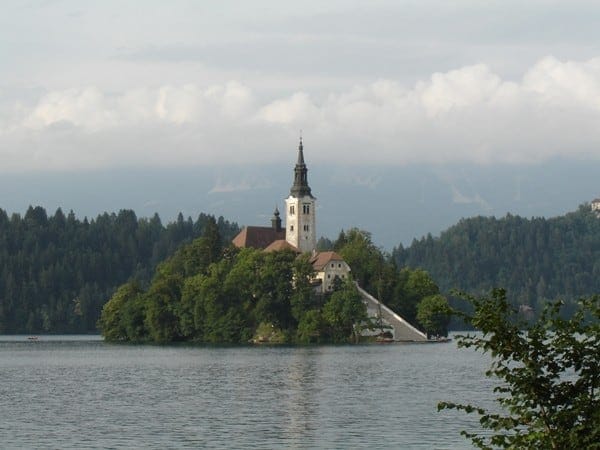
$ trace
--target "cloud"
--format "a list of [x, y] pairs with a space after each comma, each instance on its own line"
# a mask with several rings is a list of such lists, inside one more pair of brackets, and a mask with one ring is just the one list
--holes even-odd
[[468, 196], [459, 191], [457, 187], [451, 184], [452, 199], [453, 203], [460, 204], [475, 204], [480, 206], [484, 210], [489, 211], [493, 210], [490, 204], [477, 193], [473, 196]]
[[[386, 165], [463, 163], [491, 164], [495, 163], [532, 164], [558, 157], [600, 159], [600, 57], [584, 61], [561, 61], [553, 57], [546, 57], [534, 64], [516, 81], [505, 80], [485, 64], [470, 65], [446, 72], [435, 73], [409, 87], [395, 80], [385, 79], [357, 85], [349, 89], [319, 94], [297, 91], [267, 99], [241, 82], [233, 81], [205, 86], [190, 84], [140, 87], [117, 92], [101, 90], [98, 86], [85, 86], [47, 92], [32, 102], [19, 102], [0, 93], [0, 170], [70, 169], [140, 165], [171, 166], [289, 162], [293, 155], [299, 130], [304, 130], [306, 156], [313, 163], [329, 163]], [[228, 188], [225, 182], [213, 192]]]
[[231, 180], [226, 181], [220, 177], [216, 181], [213, 187], [209, 190], [208, 194], [228, 193], [253, 190], [256, 189], [266, 189], [272, 186], [271, 185], [268, 180], [250, 179], [245, 178], [245, 179], [233, 181]]

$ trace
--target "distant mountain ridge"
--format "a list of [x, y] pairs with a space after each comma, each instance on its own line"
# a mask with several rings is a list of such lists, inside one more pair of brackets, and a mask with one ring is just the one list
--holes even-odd
[[587, 204], [579, 207], [577, 211], [558, 217], [529, 219], [509, 214], [502, 218], [480, 216], [461, 220], [435, 238], [430, 235], [414, 241], [406, 248], [401, 245], [393, 250], [392, 255], [399, 266], [419, 267], [428, 271], [444, 293], [456, 288], [472, 293], [485, 292], [496, 286], [506, 288], [509, 296], [515, 304], [528, 305], [536, 310], [549, 299], [561, 298], [570, 303], [582, 296], [600, 293], [600, 220]]

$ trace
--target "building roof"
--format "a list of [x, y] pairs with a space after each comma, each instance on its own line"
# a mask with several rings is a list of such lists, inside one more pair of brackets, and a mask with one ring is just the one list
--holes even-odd
[[264, 249], [267, 253], [268, 252], [287, 250], [291, 250], [297, 253], [301, 253], [299, 249], [285, 240], [286, 239], [280, 239], [274, 241], [270, 244]]
[[267, 247], [275, 241], [285, 239], [285, 230], [277, 231], [271, 227], [247, 226], [232, 240], [233, 245], [240, 248], [246, 247], [250, 247], [259, 249], [263, 249]]
[[324, 252], [320, 252], [313, 256], [310, 261], [314, 269], [318, 271], [322, 270], [329, 262], [334, 261], [339, 261], [344, 262], [344, 259], [340, 255], [333, 251], [328, 251]]
[[294, 181], [290, 191], [290, 194], [292, 197], [299, 198], [307, 196], [313, 198], [311, 191], [311, 189], [308, 184], [307, 175], [308, 170], [304, 161], [303, 148], [302, 138], [300, 138], [298, 150], [298, 157], [296, 165], [294, 169]]
[[591, 201], [593, 202], [590, 203], [600, 203], [600, 198], [597, 198]]

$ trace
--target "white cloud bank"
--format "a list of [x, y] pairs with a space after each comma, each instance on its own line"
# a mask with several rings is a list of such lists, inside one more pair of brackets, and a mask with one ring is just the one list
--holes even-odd
[[577, 62], [547, 57], [536, 63], [517, 81], [507, 81], [482, 63], [443, 73], [436, 73], [408, 88], [392, 80], [382, 80], [322, 96], [297, 91], [282, 98], [264, 100], [243, 84], [235, 81], [207, 87], [190, 84], [176, 86], [148, 87], [119, 92], [104, 92], [93, 86], [48, 92], [32, 104], [8, 102], [0, 90], [0, 171], [55, 169], [59, 170], [140, 165], [199, 165], [259, 163], [289, 161], [293, 156], [299, 129], [304, 130], [307, 154], [311, 162], [340, 161], [344, 163], [394, 164], [459, 162], [490, 163], [534, 163], [555, 157], [600, 158], [600, 58]]

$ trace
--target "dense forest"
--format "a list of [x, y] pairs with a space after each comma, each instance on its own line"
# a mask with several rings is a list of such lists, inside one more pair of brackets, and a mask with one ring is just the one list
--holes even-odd
[[[267, 255], [248, 250], [241, 252], [225, 246], [239, 230], [237, 224], [202, 214], [194, 221], [179, 215], [176, 221], [163, 226], [159, 217], [139, 218], [130, 210], [102, 214], [93, 219], [79, 219], [71, 212], [65, 215], [60, 208], [50, 217], [42, 207], [30, 207], [24, 215], [8, 214], [0, 208], [0, 333], [95, 333], [103, 305], [124, 283], [147, 300], [164, 279], [179, 280], [172, 286], [176, 293], [184, 293], [188, 278], [204, 277], [222, 289], [230, 271], [237, 275], [259, 263], [278, 273], [279, 281], [255, 279], [254, 295], [268, 296], [259, 289], [270, 289], [283, 300], [282, 316], [273, 316], [264, 300], [248, 309], [234, 310], [246, 321], [239, 334], [225, 341], [241, 341], [254, 334], [261, 323], [277, 324], [288, 340], [335, 340], [336, 328], [325, 319], [323, 307], [330, 299], [310, 299], [300, 314], [293, 306], [296, 287], [289, 285], [289, 276], [297, 276], [298, 262], [287, 255]], [[354, 280], [412, 323], [426, 329], [428, 310], [442, 307], [445, 301], [440, 294], [455, 288], [476, 294], [489, 292], [492, 287], [506, 287], [511, 302], [535, 313], [548, 299], [562, 298], [571, 304], [580, 297], [600, 292], [600, 219], [585, 204], [579, 210], [560, 217], [527, 219], [510, 215], [503, 218], [479, 217], [464, 219], [435, 238], [429, 235], [405, 248], [400, 245], [388, 256], [373, 244], [369, 233], [355, 229], [340, 233], [336, 241], [321, 238], [320, 249], [335, 249], [350, 264]], [[168, 334], [153, 334], [147, 309], [142, 320], [144, 339], [161, 340], [168, 335], [176, 339], [220, 341], [219, 335], [182, 328]], [[220, 243], [209, 257], [199, 252], [197, 239], [211, 230], [214, 222]], [[309, 310], [316, 330], [300, 336], [297, 331]], [[211, 292], [227, 304], [234, 294], [230, 291]], [[162, 277], [169, 270], [177, 276]], [[344, 295], [352, 295], [350, 287]]]
[[435, 238], [430, 235], [414, 242], [407, 248], [401, 246], [393, 250], [393, 257], [399, 266], [419, 267], [427, 270], [445, 293], [454, 288], [472, 293], [488, 292], [495, 287], [505, 287], [512, 304], [524, 306], [526, 310], [538, 312], [549, 299], [561, 298], [569, 304], [581, 297], [600, 293], [600, 220], [588, 205], [582, 205], [577, 211], [555, 218], [536, 218], [528, 219], [511, 215], [498, 219], [491, 217], [479, 217], [464, 219]]
[[[104, 213], [92, 220], [76, 218], [73, 211], [65, 215], [60, 208], [50, 217], [42, 207], [29, 207], [24, 215], [13, 214], [9, 217], [6, 212], [0, 209], [0, 333], [85, 333], [98, 331], [96, 326], [102, 307], [118, 286], [130, 279], [135, 279], [142, 287], [148, 284], [158, 264], [173, 253], [183, 244], [188, 243], [201, 234], [212, 217], [201, 213], [195, 221], [180, 214], [176, 221], [163, 226], [158, 214], [151, 218], [137, 218], [132, 210], [122, 210], [117, 214]], [[219, 218], [217, 222], [218, 230], [228, 240], [239, 231], [237, 225]]]
[[[246, 343], [250, 341], [278, 343], [357, 342], [362, 326], [377, 329], [378, 324], [366, 316], [366, 309], [356, 288], [350, 280], [340, 280], [333, 292], [324, 294], [317, 293], [311, 284], [314, 276], [309, 254], [299, 256], [289, 250], [270, 252], [249, 248], [239, 249], [223, 243], [216, 226], [208, 224], [202, 237], [183, 247], [158, 267], [149, 289], [143, 289], [135, 280], [122, 285], [105, 306], [99, 324], [105, 339], [113, 341], [160, 342], [187, 341], [211, 343]], [[354, 279], [366, 288], [379, 293], [389, 305], [410, 321], [418, 323], [430, 334], [445, 334], [448, 318], [439, 313], [447, 310], [447, 302], [431, 278], [422, 270], [398, 270], [394, 262], [373, 245], [369, 233], [354, 229], [339, 236], [333, 246], [351, 266]]]

